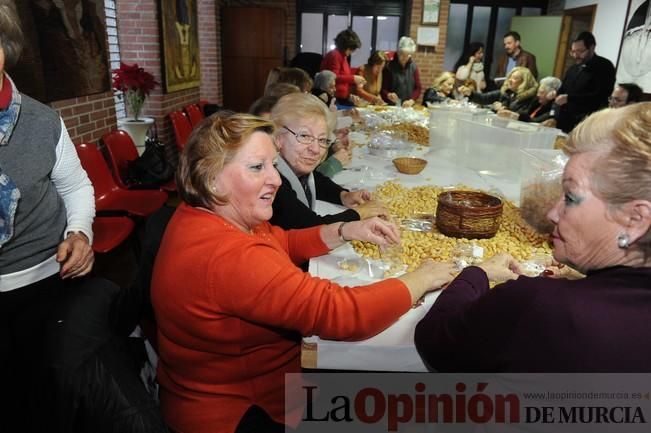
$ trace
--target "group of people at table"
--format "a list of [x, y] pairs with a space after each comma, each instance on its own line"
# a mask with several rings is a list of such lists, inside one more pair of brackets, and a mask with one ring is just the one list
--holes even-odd
[[[427, 259], [414, 271], [363, 286], [343, 287], [332, 281], [314, 277], [300, 269], [308, 260], [356, 239], [386, 247], [400, 242], [400, 230], [385, 218], [389, 212], [366, 191], [348, 191], [317, 170], [336, 140], [336, 116], [323, 98], [275, 84], [269, 90], [269, 100], [253, 107], [265, 116], [221, 111], [199, 123], [181, 154], [176, 179], [181, 202], [168, 224], [157, 255], [151, 283], [151, 299], [156, 314], [158, 334], [160, 401], [166, 423], [175, 432], [278, 432], [297, 427], [303, 408], [284, 414], [284, 374], [300, 372], [300, 337], [314, 335], [333, 340], [367, 339], [390, 326], [426, 293], [447, 286], [415, 330], [415, 343], [426, 364], [435, 372], [648, 372], [650, 367], [651, 314], [651, 102], [595, 112], [572, 130], [565, 151], [570, 157], [563, 176], [563, 194], [548, 215], [555, 227], [552, 236], [555, 260], [586, 275], [580, 279], [522, 277], [519, 262], [502, 253], [458, 272], [453, 264]], [[2, 210], [2, 269], [0, 292], [3, 333], [13, 334], [21, 312], [56, 295], [47, 291], [71, 278], [83, 278], [92, 268], [90, 223], [93, 211], [69, 204], [70, 198], [87, 194], [89, 185], [62, 124], [52, 110], [18, 92], [3, 67], [15, 63], [19, 54], [4, 23], [0, 22], [0, 170]], [[416, 70], [408, 51], [400, 52], [382, 73], [391, 86], [380, 89], [382, 99], [410, 106], [414, 82], [397, 78], [396, 71]], [[41, 224], [57, 236], [37, 237], [23, 229], [35, 213], [57, 225]], [[314, 213], [316, 199], [330, 201], [347, 209], [325, 217]], [[31, 176], [24, 170], [30, 156], [42, 162], [44, 176]], [[14, 365], [13, 356], [24, 349], [20, 344], [9, 343], [2, 365]], [[78, 173], [76, 183], [60, 176], [62, 162], [66, 173]], [[47, 206], [40, 199], [43, 189], [58, 206]], [[42, 142], [29, 141], [29, 130], [43, 134]], [[350, 47], [331, 55], [344, 61]], [[21, 204], [32, 203], [35, 212], [26, 212]], [[0, 19], [13, 16], [0, 7]], [[38, 250], [37, 262], [25, 259]], [[42, 337], [32, 334], [34, 345]]]
[[373, 51], [366, 64], [358, 68], [351, 68], [346, 59], [362, 44], [353, 30], [343, 30], [335, 40], [336, 48], [326, 54], [320, 69], [332, 72], [333, 84], [327, 83], [317, 89], [326, 92], [341, 105], [391, 104], [406, 107], [422, 100], [423, 105], [466, 98], [475, 103], [491, 106], [499, 115], [528, 122], [542, 123], [546, 126], [557, 126], [567, 133], [581, 120], [589, 114], [607, 105], [616, 106], [641, 101], [642, 89], [634, 83], [621, 83], [615, 87], [615, 69], [611, 62], [595, 53], [596, 41], [591, 32], [582, 32], [573, 41], [570, 53], [576, 63], [569, 68], [562, 81], [556, 77], [544, 77], [539, 81], [535, 55], [522, 49], [520, 34], [511, 30], [504, 35], [504, 52], [498, 60], [495, 83], [504, 82], [497, 88], [494, 84], [490, 90], [483, 63], [484, 45], [480, 42], [472, 42], [465, 49], [451, 71], [445, 71], [435, 78], [433, 84], [423, 92], [419, 70], [412, 57], [416, 50], [416, 43], [409, 37], [401, 37], [394, 57], [389, 60], [385, 52]]

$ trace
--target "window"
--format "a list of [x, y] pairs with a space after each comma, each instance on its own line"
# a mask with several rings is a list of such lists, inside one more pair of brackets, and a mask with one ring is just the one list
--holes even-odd
[[447, 33], [444, 64], [446, 70], [452, 70], [456, 61], [462, 53], [464, 48], [470, 43], [477, 41], [485, 44], [484, 67], [489, 77], [493, 76], [497, 66], [497, 60], [503, 52], [503, 36], [510, 28], [512, 17], [518, 15], [542, 15], [546, 10], [547, 0], [497, 0], [490, 2], [483, 0], [451, 0]]
[[334, 48], [334, 38], [342, 30], [350, 28], [358, 34], [362, 43], [362, 48], [354, 52], [350, 59], [351, 66], [355, 67], [365, 64], [372, 50], [395, 50], [400, 36], [404, 30], [404, 12], [405, 2], [398, 0], [357, 0], [353, 2], [346, 0], [298, 0], [299, 30], [299, 52], [315, 52], [324, 54]]

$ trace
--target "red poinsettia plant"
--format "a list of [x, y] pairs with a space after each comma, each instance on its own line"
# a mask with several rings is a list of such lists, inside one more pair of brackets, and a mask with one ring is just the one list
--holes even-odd
[[127, 105], [135, 120], [137, 121], [146, 97], [159, 83], [155, 80], [153, 75], [147, 72], [136, 64], [130, 65], [120, 62], [120, 68], [112, 70], [113, 78], [113, 90], [122, 91]]

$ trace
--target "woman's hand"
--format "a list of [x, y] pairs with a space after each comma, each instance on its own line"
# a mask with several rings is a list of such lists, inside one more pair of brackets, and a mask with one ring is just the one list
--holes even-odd
[[342, 149], [337, 150], [332, 156], [340, 162], [344, 167], [351, 163], [352, 156], [352, 152], [346, 148], [342, 148]]
[[382, 98], [383, 97], [377, 96], [375, 96], [371, 102], [374, 105], [386, 105], [386, 104]]
[[340, 196], [342, 203], [345, 207], [351, 208], [358, 205], [363, 204], [371, 199], [371, 193], [363, 188], [362, 190], [350, 191], [342, 191]]
[[387, 99], [393, 103], [396, 104], [399, 100], [398, 96], [396, 93], [392, 92], [387, 94]]
[[486, 273], [488, 278], [490, 281], [501, 282], [512, 279], [518, 278], [523, 272], [521, 265], [510, 255], [505, 253], [501, 253], [495, 255], [478, 266]]
[[542, 127], [543, 126], [548, 127], [552, 127], [552, 128], [556, 127], [556, 119], [552, 118], [551, 118], [541, 122]]
[[357, 221], [346, 222], [342, 229], [342, 235], [345, 240], [357, 240], [369, 242], [379, 245], [381, 247], [386, 247], [400, 242], [400, 233], [398, 227], [394, 224], [378, 217]]
[[397, 278], [403, 281], [408, 288], [412, 297], [412, 303], [416, 303], [420, 298], [428, 292], [439, 289], [451, 281], [455, 277], [457, 270], [454, 264], [450, 263], [435, 262], [431, 259], [427, 259], [421, 263], [421, 265], [413, 271], [403, 275]]
[[403, 101], [402, 106], [404, 108], [408, 108], [413, 106], [415, 102], [414, 100], [410, 99]]
[[374, 200], [370, 200], [362, 204], [352, 207], [360, 216], [362, 220], [376, 216], [384, 218], [388, 218], [390, 214], [389, 210], [385, 207], [383, 203]]
[[371, 242], [377, 244], [382, 247], [386, 247], [400, 242], [400, 233], [398, 227], [394, 224], [380, 218], [371, 218], [366, 220], [341, 222], [321, 226], [321, 238], [326, 245], [331, 249], [338, 247], [347, 241], [356, 240]]
[[462, 95], [467, 97], [471, 95], [472, 91], [469, 87], [461, 85], [458, 89], [459, 93], [463, 94]]
[[518, 113], [516, 113], [507, 109], [502, 109], [497, 112], [498, 116], [515, 120], [519, 117]]

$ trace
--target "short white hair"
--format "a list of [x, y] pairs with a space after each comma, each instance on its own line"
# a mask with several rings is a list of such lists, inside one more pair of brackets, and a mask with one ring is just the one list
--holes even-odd
[[557, 78], [552, 76], [548, 76], [540, 80], [539, 84], [539, 88], [545, 89], [545, 90], [549, 92], [552, 91], [558, 91], [562, 84], [561, 80]]
[[323, 70], [315, 75], [314, 82], [314, 88], [325, 91], [327, 91], [328, 87], [332, 82], [336, 80], [336, 74], [329, 70]]
[[404, 36], [400, 38], [398, 45], [398, 51], [401, 51], [409, 54], [413, 54], [416, 50], [416, 44], [412, 38], [405, 36]]

